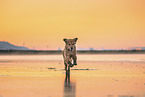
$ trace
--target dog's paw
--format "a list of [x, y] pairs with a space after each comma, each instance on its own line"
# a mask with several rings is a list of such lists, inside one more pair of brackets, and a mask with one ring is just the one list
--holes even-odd
[[68, 63], [71, 68], [72, 67], [74, 66], [69, 60]]
[[71, 67], [75, 66], [73, 65], [73, 64], [69, 66]]
[[73, 62], [74, 65], [77, 65], [77, 61], [75, 59]]

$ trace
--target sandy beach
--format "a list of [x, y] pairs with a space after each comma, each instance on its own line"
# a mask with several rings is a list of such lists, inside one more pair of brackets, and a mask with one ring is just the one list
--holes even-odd
[[[20, 56], [22, 55], [16, 56], [7, 56], [3, 55], [5, 56], [0, 56], [0, 97], [145, 97], [145, 64], [144, 55], [132, 55], [128, 56], [124, 55], [119, 57], [117, 56], [111, 58], [109, 57], [110, 60], [106, 60], [108, 56], [100, 56], [95, 60], [96, 56], [91, 56], [92, 60], [87, 56], [78, 56], [78, 65], [71, 68], [70, 78], [66, 81], [66, 77], [62, 57], [60, 56]], [[126, 59], [128, 60], [123, 60], [123, 58]]]

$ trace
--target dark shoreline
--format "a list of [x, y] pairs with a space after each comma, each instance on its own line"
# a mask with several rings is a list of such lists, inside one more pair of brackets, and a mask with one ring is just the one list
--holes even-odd
[[[52, 54], [57, 55], [62, 54], [62, 51], [60, 50], [0, 50], [0, 55], [51, 55]], [[77, 54], [145, 54], [145, 50], [89, 50], [91, 51], [87, 50], [79, 50], [78, 49]]]

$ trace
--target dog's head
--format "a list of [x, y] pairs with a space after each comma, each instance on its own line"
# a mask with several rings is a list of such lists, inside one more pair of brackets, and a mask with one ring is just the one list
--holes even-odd
[[63, 39], [63, 40], [66, 44], [66, 49], [70, 51], [73, 51], [75, 48], [76, 40], [77, 42], [78, 38], [70, 39], [65, 39], [67, 38]]

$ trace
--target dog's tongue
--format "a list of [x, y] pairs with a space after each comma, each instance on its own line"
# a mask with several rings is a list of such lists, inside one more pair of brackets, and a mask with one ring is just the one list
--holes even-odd
[[71, 51], [72, 51], [71, 47], [70, 50]]

